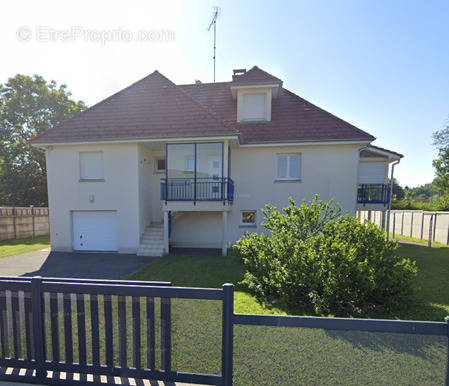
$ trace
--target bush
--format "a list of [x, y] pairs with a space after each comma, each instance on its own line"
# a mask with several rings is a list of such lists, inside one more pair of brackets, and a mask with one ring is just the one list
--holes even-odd
[[303, 202], [299, 207], [291, 198], [289, 206], [280, 211], [268, 204], [263, 211], [265, 220], [262, 224], [270, 234], [245, 233], [235, 246], [247, 269], [243, 282], [255, 295], [262, 299], [276, 298], [285, 302], [290, 306], [311, 305], [316, 313], [321, 314], [333, 313], [338, 315], [362, 313], [382, 305], [391, 305], [404, 299], [411, 291], [413, 277], [418, 273], [415, 263], [394, 254], [398, 244], [385, 241], [385, 234], [372, 223], [360, 224], [356, 218], [347, 215], [341, 216], [341, 211], [332, 201], [327, 203], [320, 201], [317, 195], [311, 203]]
[[412, 201], [408, 199], [396, 200], [392, 200], [392, 209], [399, 210], [413, 210], [436, 211], [449, 211], [449, 195], [444, 195], [446, 196], [432, 198], [429, 202]]

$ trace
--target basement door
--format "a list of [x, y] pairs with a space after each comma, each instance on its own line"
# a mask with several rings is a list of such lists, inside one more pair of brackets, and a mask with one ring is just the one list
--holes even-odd
[[79, 251], [117, 251], [118, 247], [117, 217], [115, 211], [76, 211], [72, 213], [73, 231], [73, 249]]

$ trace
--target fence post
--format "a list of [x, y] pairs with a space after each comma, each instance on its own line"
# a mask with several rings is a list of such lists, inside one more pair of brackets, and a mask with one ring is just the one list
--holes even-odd
[[233, 371], [233, 325], [234, 303], [234, 285], [227, 283], [223, 285], [223, 307], [222, 330], [222, 369], [223, 385], [228, 386], [232, 385]]
[[433, 215], [430, 216], [429, 225], [429, 232], [428, 247], [431, 248], [432, 243], [433, 229], [432, 224], [433, 226]]
[[420, 235], [421, 235], [420, 239], [423, 240], [424, 226], [424, 211], [422, 211], [421, 216], [422, 214], [421, 223], [421, 229], [420, 233], [421, 231]]
[[393, 240], [395, 239], [395, 235], [396, 221], [396, 212], [394, 212], [393, 215], [393, 223], [392, 236]]
[[162, 369], [166, 372], [171, 372], [171, 298], [161, 298], [161, 365]]
[[432, 240], [432, 241], [436, 241], [436, 235], [437, 221], [438, 213], [434, 213], [433, 229]]
[[31, 290], [32, 306], [33, 328], [34, 344], [35, 354], [36, 374], [36, 378], [40, 379], [44, 379], [47, 377], [47, 373], [43, 367], [45, 362], [44, 353], [44, 349], [45, 343], [43, 337], [43, 325], [42, 302], [42, 297], [41, 286], [42, 278], [38, 276], [31, 279]]
[[404, 235], [404, 216], [405, 212], [403, 210], [402, 212], [401, 227], [401, 235]]
[[31, 206], [32, 223], [32, 236], [34, 239], [35, 235], [35, 213], [34, 206]]
[[17, 218], [16, 213], [16, 208], [13, 208], [12, 211], [13, 220], [14, 232], [14, 237], [16, 240], [17, 236], [17, 225], [16, 216]]

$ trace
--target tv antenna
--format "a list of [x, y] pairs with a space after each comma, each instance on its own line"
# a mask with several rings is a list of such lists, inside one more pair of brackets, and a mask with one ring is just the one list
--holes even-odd
[[213, 9], [213, 12], [212, 19], [209, 26], [207, 30], [208, 30], [209, 32], [213, 25], [214, 31], [214, 36], [213, 55], [213, 80], [215, 84], [216, 72], [216, 23], [218, 16], [220, 12], [220, 8], [216, 5]]

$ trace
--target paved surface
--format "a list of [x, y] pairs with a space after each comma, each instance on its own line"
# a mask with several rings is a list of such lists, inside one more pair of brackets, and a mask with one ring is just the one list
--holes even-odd
[[11, 256], [0, 259], [0, 276], [35, 276], [79, 278], [118, 279], [128, 276], [132, 274], [155, 259], [150, 257], [140, 256], [129, 254], [103, 253], [50, 252], [48, 248], [40, 251], [35, 251], [19, 255]]
[[[422, 248], [428, 248], [428, 246], [429, 245], [407, 240], [396, 239], [400, 244], [410, 246]], [[433, 244], [431, 247], [432, 248], [436, 248]]]

